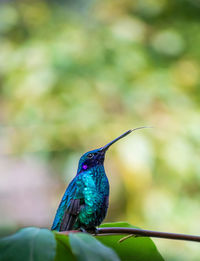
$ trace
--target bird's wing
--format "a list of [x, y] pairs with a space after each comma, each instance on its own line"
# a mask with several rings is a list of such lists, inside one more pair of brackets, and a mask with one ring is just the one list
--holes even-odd
[[77, 186], [76, 178], [72, 180], [72, 181], [67, 188], [64, 194], [56, 213], [53, 224], [51, 228], [53, 230], [61, 231], [68, 230], [72, 229], [72, 227], [75, 221], [75, 218], [79, 212], [81, 195], [76, 192], [80, 191], [79, 186], [81, 185]]
[[[75, 178], [75, 182], [74, 189], [71, 189], [70, 198], [70, 199], [67, 205], [68, 206], [65, 211], [60, 225], [60, 231], [63, 231], [72, 230], [75, 223], [77, 219], [81, 209], [85, 204], [87, 200], [87, 197], [85, 192], [85, 188], [90, 188], [90, 192], [96, 190], [94, 181], [90, 174], [92, 173], [86, 171], [86, 172]], [[91, 199], [91, 194], [90, 197]]]
[[81, 199], [71, 199], [70, 202], [69, 206], [65, 211], [63, 218], [60, 225], [60, 231], [65, 231], [72, 230], [74, 225], [76, 221], [81, 208], [81, 203], [80, 205]]
[[[59, 206], [56, 215], [51, 229], [54, 230], [63, 231], [72, 230], [75, 223], [77, 219], [79, 212], [86, 202], [84, 201], [89, 201], [88, 197], [85, 192], [85, 188], [90, 187], [90, 192], [93, 191], [95, 192], [95, 184], [92, 177], [91, 177], [90, 173], [86, 172], [85, 173], [75, 177], [72, 181], [67, 188]], [[90, 201], [91, 199], [91, 194], [90, 196]]]

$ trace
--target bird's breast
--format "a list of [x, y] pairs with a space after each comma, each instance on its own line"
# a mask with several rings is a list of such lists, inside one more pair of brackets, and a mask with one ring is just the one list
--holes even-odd
[[102, 194], [106, 196], [110, 195], [109, 194], [109, 182], [105, 172], [104, 168], [98, 168], [94, 169], [94, 170], [92, 174], [93, 179], [96, 186], [97, 191], [98, 191]]

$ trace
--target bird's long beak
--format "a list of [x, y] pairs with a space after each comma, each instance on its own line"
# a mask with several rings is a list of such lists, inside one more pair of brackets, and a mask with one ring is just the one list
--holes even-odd
[[107, 144], [101, 148], [101, 151], [105, 151], [103, 152], [107, 151], [107, 150], [110, 146], [116, 142], [129, 134], [134, 131], [137, 130], [145, 128], [150, 128], [152, 127], [142, 126], [144, 127], [140, 127], [133, 129], [129, 130], [124, 133]]

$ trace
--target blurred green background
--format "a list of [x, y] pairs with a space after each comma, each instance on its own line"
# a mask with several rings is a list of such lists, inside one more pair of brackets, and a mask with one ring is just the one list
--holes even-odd
[[[105, 166], [110, 181], [111, 191], [110, 204], [106, 221], [126, 221], [146, 229], [195, 234], [200, 234], [200, 165], [199, 161], [200, 149], [200, 0], [154, 0], [122, 1], [116, 0], [36, 1], [22, 1], [1, 1], [0, 6], [0, 186], [0, 227], [1, 235], [12, 232], [23, 226], [39, 226], [50, 227], [60, 200], [68, 183], [75, 174], [79, 158], [86, 151], [102, 146], [128, 129], [146, 125], [155, 128], [137, 131], [113, 146], [107, 154]], [[182, 260], [198, 261], [200, 254], [200, 244], [157, 239], [155, 243], [166, 260], [175, 261]]]

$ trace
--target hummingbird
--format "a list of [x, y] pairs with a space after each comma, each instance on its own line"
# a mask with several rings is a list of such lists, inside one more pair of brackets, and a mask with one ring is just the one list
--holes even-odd
[[77, 173], [73, 180], [71, 181], [66, 190], [58, 207], [53, 223], [51, 230], [64, 231], [74, 230], [89, 231], [96, 231], [96, 227], [100, 225], [104, 219], [106, 215], [109, 203], [109, 182], [104, 169], [104, 163], [105, 155], [108, 149], [112, 145], [119, 140], [136, 130], [149, 127], [139, 127], [127, 131], [104, 146], [100, 148], [87, 152], [81, 157], [79, 161]]

